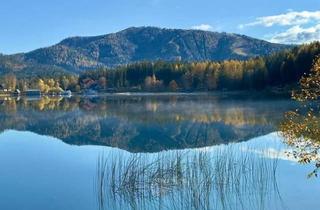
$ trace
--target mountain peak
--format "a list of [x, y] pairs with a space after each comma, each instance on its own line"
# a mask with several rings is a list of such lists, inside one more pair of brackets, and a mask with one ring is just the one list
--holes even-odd
[[184, 61], [198, 61], [209, 60], [218, 61], [228, 59], [239, 59], [241, 60], [257, 56], [263, 56], [289, 47], [285, 45], [275, 44], [242, 35], [189, 29], [171, 29], [148, 26], [131, 27], [118, 32], [104, 35], [84, 37], [71, 37], [63, 40], [59, 43], [50, 47], [38, 49], [31, 52], [20, 55], [20, 62], [23, 57], [25, 63], [54, 66], [64, 69], [71, 72], [79, 72], [85, 70], [94, 69], [98, 67], [111, 67], [119, 65], [142, 61], [153, 61], [157, 60], [172, 61], [178, 59]]

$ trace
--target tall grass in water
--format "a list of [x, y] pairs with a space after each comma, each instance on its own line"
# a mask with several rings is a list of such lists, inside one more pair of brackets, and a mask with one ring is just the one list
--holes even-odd
[[233, 149], [222, 149], [214, 152], [197, 151], [195, 152], [174, 152], [160, 153], [156, 155], [144, 154], [133, 154], [129, 157], [125, 157], [118, 155], [100, 156], [97, 165], [97, 187], [99, 208], [102, 209], [238, 209], [266, 209], [270, 201], [281, 200], [277, 190], [276, 177], [277, 159], [271, 160], [267, 160], [258, 156], [237, 151]]

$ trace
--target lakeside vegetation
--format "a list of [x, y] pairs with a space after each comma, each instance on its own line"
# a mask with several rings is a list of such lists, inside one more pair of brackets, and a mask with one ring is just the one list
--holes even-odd
[[[239, 151], [239, 148], [230, 146], [226, 148], [215, 148], [214, 152], [206, 151], [180, 151], [160, 153], [154, 155], [146, 154], [134, 154], [126, 155], [109, 152], [110, 153], [104, 153], [97, 159], [97, 174], [95, 179], [96, 185], [97, 200], [100, 210], [111, 209], [149, 209], [147, 207], [163, 209], [269, 209], [271, 206], [276, 207], [281, 206], [282, 202], [277, 183], [277, 171], [278, 161], [277, 157], [272, 160], [267, 160], [256, 155]], [[267, 153], [266, 149], [261, 150]], [[272, 204], [269, 202], [273, 200]]]
[[309, 74], [302, 77], [300, 81], [300, 88], [297, 92], [293, 92], [292, 97], [293, 99], [301, 102], [301, 108], [287, 112], [284, 120], [282, 123], [280, 128], [285, 138], [286, 143], [294, 149], [289, 154], [298, 159], [300, 163], [315, 163], [315, 169], [308, 176], [318, 175], [320, 167], [320, 158], [319, 154], [320, 150], [320, 106], [319, 102], [320, 94], [320, 57], [317, 57]]
[[166, 62], [162, 61], [150, 62], [142, 62], [125, 65], [114, 68], [100, 68], [96, 70], [87, 71], [78, 75], [67, 74], [54, 77], [33, 77], [31, 78], [17, 77], [13, 74], [7, 74], [0, 78], [0, 84], [5, 87], [13, 90], [16, 88], [23, 90], [30, 88], [37, 88], [44, 92], [55, 92], [63, 90], [70, 90], [74, 92], [83, 92], [90, 90], [101, 92], [128, 91], [203, 91], [226, 90], [260, 90], [275, 87], [283, 88], [287, 86], [296, 86], [299, 80], [304, 74], [308, 74], [311, 68], [314, 58], [320, 54], [320, 42], [316, 42], [299, 46], [264, 57], [258, 57], [243, 61], [237, 60], [229, 60], [218, 62], [211, 61], [195, 62]]

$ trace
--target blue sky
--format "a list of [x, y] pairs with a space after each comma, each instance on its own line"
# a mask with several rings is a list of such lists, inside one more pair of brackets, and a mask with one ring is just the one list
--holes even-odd
[[0, 52], [7, 54], [29, 51], [41, 47], [45, 47], [56, 43], [67, 37], [76, 36], [98, 35], [118, 31], [131, 26], [155, 26], [169, 28], [180, 28], [187, 29], [196, 28], [205, 30], [230, 32], [243, 34], [270, 41], [284, 43], [301, 43], [320, 39], [320, 0], [243, 0], [239, 1], [233, 0], [166, 0], [40, 0], [1, 0], [0, 11]]

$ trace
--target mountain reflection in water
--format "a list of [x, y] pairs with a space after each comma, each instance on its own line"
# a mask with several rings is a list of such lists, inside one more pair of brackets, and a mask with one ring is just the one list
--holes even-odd
[[214, 95], [189, 95], [116, 95], [101, 96], [92, 98], [85, 97], [55, 98], [28, 99], [24, 98], [10, 98], [0, 99], [0, 131], [10, 129], [34, 132], [43, 135], [53, 136], [69, 144], [84, 145], [102, 145], [120, 148], [132, 152], [155, 152], [173, 149], [196, 148], [232, 142], [240, 142], [275, 131], [282, 118], [284, 112], [294, 108], [295, 104], [289, 99], [252, 99], [245, 97], [232, 98]]

